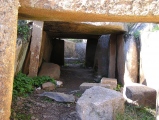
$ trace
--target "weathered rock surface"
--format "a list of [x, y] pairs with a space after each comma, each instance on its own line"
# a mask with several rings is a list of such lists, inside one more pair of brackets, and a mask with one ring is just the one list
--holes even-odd
[[71, 41], [65, 40], [64, 39], [64, 44], [65, 44], [64, 48], [65, 54], [64, 52], [64, 57], [67, 58], [73, 57], [76, 58], [77, 56], [76, 52], [75, 51], [75, 45], [76, 43]]
[[47, 90], [54, 90], [55, 89], [55, 85], [51, 82], [47, 82], [42, 84], [42, 89]]
[[[21, 70], [22, 70], [23, 65], [26, 57], [26, 55], [28, 48], [29, 42], [27, 41], [25, 41], [20, 38], [18, 38], [17, 41], [16, 47], [16, 51], [15, 66], [15, 75]], [[29, 35], [29, 39], [30, 41], [30, 36], [32, 35]]]
[[79, 87], [81, 91], [85, 91], [85, 90], [95, 86], [99, 86], [103, 87], [108, 88], [110, 89], [110, 85], [108, 84], [94, 83], [82, 83]]
[[0, 77], [1, 75], [0, 84], [0, 120], [9, 120], [10, 118], [11, 108], [12, 96], [13, 86], [14, 70], [16, 45], [17, 31], [17, 21], [18, 15], [19, 1], [17, 0], [11, 0], [9, 1], [1, 1], [0, 4], [0, 26], [0, 58], [1, 56], [0, 63]]
[[[51, 0], [39, 0], [35, 1], [29, 0], [20, 0], [20, 4], [21, 6], [19, 10], [20, 15], [19, 13], [20, 18], [31, 19], [42, 19], [45, 21], [61, 20], [66, 21], [110, 21], [135, 22], [142, 22], [140, 21], [147, 22], [158, 22], [158, 14], [159, 16], [158, 7], [159, 1], [154, 1], [148, 0], [150, 1], [142, 1], [134, 0], [124, 1], [120, 0], [116, 1], [109, 1], [105, 0], [101, 1], [100, 0], [94, 1], [84, 0], [86, 1], [80, 0], [68, 1], [62, 0], [58, 0], [58, 1], [54, 0], [50, 1]], [[68, 12], [66, 15], [66, 11]]]
[[101, 84], [105, 84], [111, 87], [109, 88], [111, 89], [115, 89], [117, 86], [117, 79], [113, 78], [107, 78], [103, 77], [101, 80]]
[[117, 35], [115, 34], [111, 34], [109, 44], [109, 66], [108, 77], [111, 78], [115, 78], [116, 63], [116, 56], [117, 58], [116, 53], [116, 47], [117, 39], [116, 41]]
[[39, 65], [40, 61], [40, 56], [41, 48], [42, 40], [43, 24], [45, 22], [41, 21], [34, 21], [33, 23], [32, 38], [30, 48], [31, 53], [30, 56], [29, 72], [29, 76], [33, 77], [37, 76], [38, 72]]
[[98, 75], [104, 76], [108, 77], [109, 61], [109, 51], [108, 53], [109, 49], [109, 43], [110, 35], [103, 35], [99, 38], [98, 43], [96, 48], [95, 59], [94, 68], [96, 69], [97, 67], [97, 71]]
[[58, 79], [60, 78], [60, 66], [56, 64], [52, 63], [45, 63], [47, 62], [43, 63], [41, 69], [39, 73], [39, 76], [50, 76], [51, 78]]
[[58, 102], [75, 102], [75, 97], [73, 95], [63, 94], [65, 93], [53, 92], [44, 92], [44, 93], [37, 95], [40, 96], [45, 96]]
[[85, 91], [83, 95], [78, 99], [76, 106], [76, 110], [78, 114], [81, 119], [82, 120], [115, 120], [116, 115], [119, 113], [121, 113], [121, 115], [124, 111], [124, 99], [121, 93], [120, 93], [116, 91], [112, 90], [103, 87], [95, 86], [97, 87], [93, 87]]
[[146, 107], [150, 107], [155, 108], [156, 104], [156, 90], [151, 88], [144, 85], [139, 84], [135, 83], [137, 84], [134, 84], [126, 86], [125, 87], [124, 89], [126, 90], [125, 93], [127, 101], [134, 104], [139, 105]]
[[124, 43], [125, 45], [124, 40], [124, 34], [120, 34], [122, 35], [118, 35], [117, 38], [117, 69], [118, 79], [117, 77], [118, 82], [122, 84], [123, 86], [124, 84], [124, 80], [125, 66], [125, 62], [124, 47]]
[[124, 49], [125, 59], [125, 69], [124, 78], [124, 82], [125, 84], [130, 83], [132, 82], [137, 83], [138, 69], [138, 56], [137, 49], [137, 45], [135, 41], [135, 39], [133, 35], [127, 35], [127, 36], [124, 48], [126, 49]]

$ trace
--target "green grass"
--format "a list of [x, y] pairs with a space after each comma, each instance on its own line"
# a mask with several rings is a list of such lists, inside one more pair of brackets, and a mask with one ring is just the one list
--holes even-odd
[[11, 115], [10, 120], [31, 120], [31, 114], [28, 114], [22, 113], [19, 111], [14, 111], [12, 108], [11, 113]]
[[144, 107], [140, 107], [128, 104], [126, 104], [125, 107], [125, 113], [123, 114], [119, 114], [116, 116], [116, 120], [155, 120], [155, 110], [148, 108]]

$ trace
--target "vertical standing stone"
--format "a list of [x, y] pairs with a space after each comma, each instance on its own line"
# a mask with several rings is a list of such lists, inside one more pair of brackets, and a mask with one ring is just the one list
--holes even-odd
[[51, 38], [46, 32], [46, 35], [44, 37], [45, 41], [44, 46], [44, 50], [43, 57], [44, 61], [49, 62], [50, 62], [51, 53], [53, 48], [52, 41], [51, 43]]
[[137, 51], [137, 47], [135, 39], [133, 35], [128, 35], [126, 39], [124, 50], [125, 52], [125, 68], [124, 79], [124, 83], [127, 84], [131, 83], [132, 82], [137, 83], [138, 69], [138, 58]]
[[43, 26], [43, 22], [41, 21], [34, 21], [33, 24], [32, 38], [30, 50], [31, 52], [30, 61], [29, 72], [29, 76], [33, 77], [36, 76], [37, 76], [39, 65], [40, 52], [41, 48], [42, 40]]
[[110, 38], [109, 47], [109, 66], [108, 77], [111, 78], [115, 78], [115, 74], [116, 64], [116, 35], [115, 34], [111, 34]]
[[123, 86], [124, 84], [124, 77], [125, 67], [125, 63], [124, 48], [124, 34], [121, 34], [117, 36], [117, 73], [118, 79], [117, 77], [118, 82], [122, 84]]
[[41, 46], [39, 60], [39, 68], [41, 66], [43, 59], [44, 52], [46, 39], [46, 32], [44, 30], [42, 33], [42, 37]]
[[0, 120], [9, 120], [10, 118], [10, 113], [12, 97], [13, 82], [14, 72], [15, 54], [16, 43], [17, 33], [17, 26], [18, 8], [18, 0], [4, 0], [0, 1], [0, 59], [1, 57], [0, 62]]
[[108, 53], [109, 49], [108, 50], [109, 46], [109, 43], [110, 35], [103, 35], [99, 38], [98, 42], [95, 55], [95, 65], [97, 66], [98, 70], [97, 69], [98, 75], [100, 75], [106, 77], [108, 77], [109, 59], [109, 54], [108, 56], [109, 51]]
[[86, 67], [93, 67], [94, 63], [95, 53], [98, 41], [97, 39], [89, 39], [87, 40], [86, 53]]

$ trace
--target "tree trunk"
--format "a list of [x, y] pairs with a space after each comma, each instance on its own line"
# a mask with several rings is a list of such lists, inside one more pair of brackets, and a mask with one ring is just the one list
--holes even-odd
[[17, 26], [18, 8], [18, 0], [1, 0], [0, 3], [0, 120], [9, 120], [10, 118], [10, 113], [12, 97], [13, 82], [14, 72], [15, 54], [16, 41], [17, 35]]

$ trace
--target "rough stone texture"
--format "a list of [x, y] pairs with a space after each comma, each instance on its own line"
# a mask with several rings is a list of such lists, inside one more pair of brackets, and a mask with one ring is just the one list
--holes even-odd
[[85, 62], [86, 48], [86, 43], [84, 42], [80, 42], [82, 43], [76, 43], [76, 48], [75, 48], [77, 55], [77, 56], [79, 60], [79, 61], [84, 63]]
[[126, 39], [125, 46], [125, 51], [124, 49], [125, 55], [125, 68], [124, 79], [124, 83], [126, 84], [132, 82], [137, 83], [138, 69], [138, 60], [137, 51], [137, 47], [134, 36], [130, 35], [128, 35]]
[[64, 57], [69, 58], [71, 57], [76, 58], [77, 56], [75, 49], [76, 49], [76, 43], [71, 41], [65, 40], [64, 41]]
[[22, 71], [22, 72], [27, 75], [28, 75], [29, 71], [30, 59], [31, 54], [30, 49], [29, 47], [27, 53], [23, 66]]
[[44, 62], [50, 62], [51, 53], [53, 48], [53, 44], [52, 46], [50, 35], [49, 37], [48, 34], [44, 31], [43, 30], [41, 45], [40, 51], [39, 62], [39, 68], [41, 66], [42, 62], [46, 61]]
[[102, 78], [100, 83], [103, 84], [110, 85], [110, 89], [115, 89], [117, 86], [117, 79], [111, 78], [106, 78], [104, 77]]
[[20, 50], [21, 52], [22, 44], [22, 39], [21, 38], [17, 38], [16, 47], [15, 61], [15, 66], [14, 67], [15, 73], [16, 75], [16, 70], [19, 60], [18, 61]]
[[42, 89], [46, 90], [50, 90], [48, 91], [53, 90], [55, 89], [55, 85], [51, 82], [47, 82], [42, 84]]
[[42, 21], [34, 21], [33, 24], [32, 38], [30, 50], [31, 52], [30, 60], [29, 71], [29, 76], [33, 77], [36, 76], [37, 76], [39, 65], [40, 54], [42, 39], [43, 23]]
[[109, 43], [110, 35], [103, 35], [99, 38], [98, 43], [96, 49], [95, 57], [94, 68], [97, 69], [97, 74], [105, 77], [108, 77], [109, 59], [109, 51], [108, 53], [109, 49]]
[[17, 25], [18, 7], [18, 0], [4, 0], [6, 1], [1, 1], [0, 6], [0, 59], [1, 57], [0, 62], [0, 120], [9, 120], [10, 118], [10, 114], [12, 95], [13, 84], [14, 70], [16, 45], [17, 29]]
[[140, 55], [142, 59], [141, 60], [142, 68], [144, 76], [144, 81], [145, 79], [144, 84], [145, 84], [149, 87], [156, 89], [158, 89], [158, 85], [159, 75], [158, 71], [159, 69], [159, 55], [158, 57], [159, 51], [159, 32], [155, 31], [157, 32], [142, 32], [141, 35], [141, 50]]
[[87, 40], [86, 51], [86, 58], [85, 63], [86, 67], [93, 67], [94, 63], [95, 56], [96, 46], [97, 48], [98, 39], [89, 39]]
[[41, 94], [38, 95], [41, 96], [45, 96], [59, 102], [75, 102], [75, 98], [72, 94], [70, 95], [62, 93], [56, 92], [45, 92]]
[[108, 77], [111, 78], [115, 78], [115, 74], [116, 70], [115, 72], [116, 68], [116, 35], [115, 34], [111, 34], [109, 44], [109, 66]]
[[64, 1], [66, 0], [51, 0], [53, 1], [47, 0], [39, 0], [35, 1], [31, 0], [20, 0], [20, 2], [21, 6], [19, 10], [19, 14], [20, 18], [31, 19], [37, 19], [41, 20], [42, 19], [46, 21], [58, 20], [75, 21], [112, 21], [133, 22], [158, 22], [159, 20], [159, 13], [158, 9], [159, 5], [159, 1], [147, 0], [148, 1], [134, 0], [125, 1], [121, 0], [114, 1], [108, 0], [99, 0], [95, 1], [85, 0], [73, 0], [75, 1], [70, 0]]
[[95, 83], [82, 83], [79, 87], [81, 91], [84, 91], [90, 88], [95, 86], [99, 86], [107, 88], [111, 88], [111, 85], [107, 84]]
[[132, 103], [146, 107], [150, 107], [155, 108], [156, 104], [156, 90], [151, 88], [144, 85], [138, 84], [131, 84], [133, 85], [129, 84], [131, 85], [126, 86], [126, 91], [125, 93], [127, 98], [131, 100], [130, 102]]
[[50, 76], [50, 77], [58, 80], [60, 77], [60, 66], [56, 64], [52, 63], [46, 63], [45, 61], [42, 65], [41, 70], [40, 70], [38, 75], [41, 76]]
[[[45, 48], [46, 36], [46, 32], [44, 31], [42, 31], [42, 40], [40, 41], [41, 43], [40, 51], [39, 58], [39, 62], [38, 69], [40, 67], [44, 59], [43, 59]], [[47, 62], [46, 60], [45, 62]]]
[[123, 86], [124, 84], [124, 80], [125, 66], [125, 62], [124, 47], [124, 35], [122, 34], [120, 35], [118, 35], [117, 38], [117, 73], [118, 79], [117, 77], [118, 82], [122, 84]]
[[44, 40], [45, 38], [44, 47], [43, 60], [47, 62], [50, 62], [51, 53], [53, 48], [53, 46], [51, 42], [51, 37], [45, 32], [44, 31], [45, 36]]
[[27, 41], [25, 41], [21, 39], [20, 38], [21, 42], [20, 44], [17, 43], [16, 47], [16, 51], [15, 66], [15, 74], [17, 74], [21, 69], [22, 71], [22, 67], [25, 59], [26, 58], [26, 54], [28, 49], [29, 42]]
[[76, 106], [76, 110], [78, 114], [81, 119], [82, 120], [115, 120], [117, 114], [120, 113], [124, 113], [124, 99], [121, 93], [120, 93], [116, 91], [101, 87], [97, 86], [99, 87], [95, 86], [97, 87], [93, 87], [85, 91], [82, 95], [78, 100]]
[[87, 37], [94, 38], [91, 36], [97, 36], [99, 38], [98, 36], [110, 33], [114, 33], [127, 31], [127, 26], [125, 24], [121, 23], [112, 23], [112, 24], [108, 22], [109, 23], [104, 23], [96, 22], [92, 23], [92, 22], [87, 23], [81, 22], [83, 23], [66, 22], [56, 21], [45, 21], [44, 24], [44, 31], [48, 32], [51, 37], [54, 37], [59, 38], [57, 37], [66, 38], [78, 38], [82, 39], [89, 38]]

